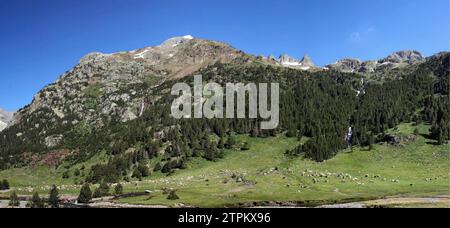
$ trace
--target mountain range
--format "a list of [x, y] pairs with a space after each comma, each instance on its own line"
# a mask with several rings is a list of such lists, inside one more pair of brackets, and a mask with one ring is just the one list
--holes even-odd
[[383, 59], [374, 61], [368, 61], [364, 62], [358, 59], [344, 59], [337, 62], [333, 64], [328, 65], [327, 68], [335, 70], [344, 72], [357, 73], [361, 73], [365, 74], [370, 73], [374, 73], [379, 71], [383, 71], [391, 69], [404, 67], [406, 66], [424, 62], [426, 59], [422, 54], [416, 51], [406, 51], [396, 52]]
[[[396, 70], [406, 69], [401, 72], [409, 72], [426, 61], [447, 56], [448, 52], [427, 58], [417, 51], [402, 51], [394, 53], [383, 59], [365, 62], [355, 59], [345, 59], [323, 67], [316, 66], [308, 55], [301, 60], [283, 54], [279, 58], [256, 56], [245, 53], [225, 43], [195, 38], [189, 35], [170, 39], [157, 46], [110, 54], [106, 54], [97, 52], [91, 53], [82, 58], [74, 68], [66, 72], [54, 83], [47, 86], [35, 95], [32, 103], [17, 111], [11, 121], [11, 114], [4, 112], [0, 112], [0, 131], [8, 126], [14, 128], [15, 136], [23, 140], [28, 141], [35, 137], [48, 148], [56, 146], [63, 141], [63, 136], [66, 131], [82, 123], [100, 127], [113, 120], [125, 122], [139, 118], [145, 109], [159, 100], [161, 96], [152, 92], [168, 81], [182, 79], [217, 63], [242, 65], [255, 64], [297, 70], [307, 73], [312, 72], [322, 72], [329, 75], [338, 72], [354, 74], [359, 79], [352, 86], [355, 94], [359, 95], [370, 81], [381, 81], [403, 75]], [[66, 130], [53, 131], [51, 126]]]
[[[417, 51], [402, 51], [394, 53], [383, 59], [363, 62], [357, 59], [344, 59], [323, 67], [316, 66], [311, 58], [306, 55], [300, 61], [284, 53], [278, 59], [272, 56], [266, 57], [247, 54], [225, 43], [195, 38], [190, 35], [172, 38], [155, 47], [147, 47], [135, 50], [110, 54], [94, 52], [83, 57], [75, 67], [61, 76], [56, 82], [47, 86], [35, 95], [32, 103], [17, 112], [11, 125], [18, 122], [35, 111], [45, 107], [50, 109], [58, 118], [63, 118], [70, 113], [76, 115], [75, 124], [79, 119], [97, 123], [103, 114], [107, 116], [117, 112], [124, 122], [138, 117], [141, 109], [150, 100], [143, 94], [139, 94], [132, 86], [143, 82], [150, 87], [156, 87], [166, 81], [182, 78], [217, 62], [226, 63], [244, 63], [259, 62], [265, 64], [308, 71], [335, 71], [360, 74], [370, 78], [377, 74], [386, 75], [388, 71], [423, 63], [427, 58]], [[100, 113], [94, 110], [90, 101], [98, 96], [105, 97], [105, 102], [99, 103]], [[5, 129], [12, 115], [4, 113], [0, 125], [0, 130]]]

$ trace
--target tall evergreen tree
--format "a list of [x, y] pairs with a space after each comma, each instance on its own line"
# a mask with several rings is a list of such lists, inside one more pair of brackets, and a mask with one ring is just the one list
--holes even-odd
[[119, 183], [117, 183], [114, 189], [114, 193], [115, 195], [119, 195], [123, 194], [123, 186]]
[[42, 200], [37, 192], [35, 192], [32, 197], [30, 204], [30, 207], [33, 208], [44, 208], [45, 206], [45, 204], [43, 200]]
[[20, 202], [17, 194], [15, 191], [13, 191], [10, 196], [9, 206], [12, 207], [16, 207], [20, 206]]
[[58, 208], [59, 206], [59, 202], [60, 198], [59, 197], [59, 193], [58, 189], [56, 185], [53, 185], [52, 188], [49, 193], [49, 197], [48, 202], [50, 207], [54, 208]]
[[78, 203], [82, 203], [85, 204], [89, 203], [92, 199], [92, 197], [93, 195], [90, 187], [91, 186], [87, 183], [83, 185], [80, 191], [80, 193], [78, 199]]

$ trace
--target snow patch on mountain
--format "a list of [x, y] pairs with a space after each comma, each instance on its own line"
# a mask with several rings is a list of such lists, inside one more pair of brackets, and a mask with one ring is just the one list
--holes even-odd
[[148, 50], [146, 50], [142, 52], [135, 55], [134, 58], [135, 59], [144, 59], [145, 58], [145, 54], [150, 51]]

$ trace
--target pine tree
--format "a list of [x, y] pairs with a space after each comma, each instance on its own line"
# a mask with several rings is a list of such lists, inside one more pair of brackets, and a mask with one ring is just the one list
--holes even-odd
[[145, 162], [141, 162], [138, 166], [138, 169], [141, 174], [142, 177], [146, 177], [150, 176], [150, 171], [146, 163]]
[[32, 197], [30, 204], [31, 208], [44, 208], [45, 206], [44, 201], [42, 200], [37, 192], [35, 192]]
[[20, 202], [18, 198], [18, 196], [15, 191], [13, 191], [10, 196], [10, 201], [8, 205], [11, 207], [16, 207], [20, 206]]
[[225, 145], [225, 148], [228, 149], [233, 149], [234, 145], [235, 147], [236, 142], [233, 136], [229, 136]]
[[288, 130], [286, 134], [286, 138], [287, 137], [291, 138], [297, 136], [297, 129], [291, 125]]
[[105, 182], [102, 182], [99, 187], [99, 188], [101, 192], [102, 196], [108, 196], [109, 194], [110, 189], [109, 185]]
[[171, 164], [170, 166], [171, 162], [172, 161], [169, 161], [165, 163], [161, 170], [162, 173], [170, 173], [172, 169]]
[[57, 189], [56, 185], [53, 185], [51, 190], [49, 194], [49, 197], [48, 202], [50, 207], [54, 208], [58, 208], [59, 206], [59, 196], [58, 187]]
[[109, 195], [110, 188], [108, 184], [106, 182], [102, 182], [98, 188], [94, 191], [93, 198], [99, 198], [104, 197]]
[[114, 191], [115, 195], [119, 195], [123, 194], [123, 186], [119, 183], [115, 186]]
[[132, 176], [133, 178], [137, 178], [139, 179], [141, 178], [150, 176], [150, 171], [146, 163], [146, 162], [142, 161], [144, 162], [140, 162], [136, 168], [134, 170]]
[[95, 198], [99, 198], [103, 197], [100, 189], [98, 188], [97, 187], [94, 191], [93, 196], [94, 200]]
[[142, 174], [139, 170], [138, 167], [136, 167], [133, 172], [132, 175], [133, 178], [137, 178], [138, 179], [142, 178]]
[[212, 143], [207, 146], [209, 147], [205, 149], [205, 153], [203, 157], [204, 158], [210, 161], [216, 161], [221, 158], [223, 157], [222, 151], [217, 148], [217, 147], [214, 143]]
[[89, 203], [92, 199], [92, 192], [88, 183], [87, 183], [83, 185], [80, 191], [80, 193], [78, 199], [78, 203], [82, 203], [85, 204]]
[[80, 176], [81, 175], [81, 171], [79, 169], [75, 169], [74, 174], [76, 176]]

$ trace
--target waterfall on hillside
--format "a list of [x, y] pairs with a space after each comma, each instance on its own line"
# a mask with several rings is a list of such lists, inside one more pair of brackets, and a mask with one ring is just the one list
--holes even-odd
[[346, 136], [346, 141], [348, 145], [348, 148], [352, 148], [353, 144], [353, 127], [351, 126], [349, 126], [348, 132]]
[[141, 105], [141, 107], [139, 117], [143, 117], [141, 116], [144, 114], [145, 106], [144, 100]]

